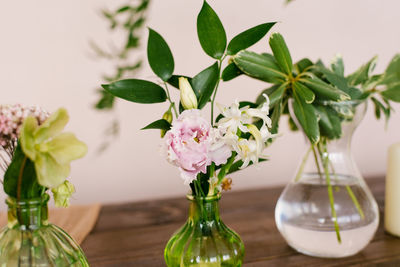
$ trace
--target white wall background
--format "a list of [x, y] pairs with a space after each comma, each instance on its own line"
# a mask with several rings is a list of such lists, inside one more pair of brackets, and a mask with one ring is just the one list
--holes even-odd
[[[159, 131], [138, 131], [142, 126], [159, 118], [168, 105], [142, 105], [119, 101], [116, 113], [121, 122], [121, 135], [104, 154], [95, 153], [102, 140], [105, 127], [112, 116], [94, 111], [91, 107], [97, 98], [94, 89], [102, 82], [100, 76], [112, 67], [105, 62], [92, 60], [88, 41], [92, 39], [107, 46], [111, 37], [107, 28], [108, 24], [99, 16], [99, 8], [117, 6], [125, 1], [90, 0], [84, 1], [73, 0], [69, 1], [38, 0], [34, 1], [5, 1], [0, 10], [0, 103], [38, 104], [52, 111], [61, 105], [69, 109], [71, 117], [69, 128], [89, 145], [90, 153], [86, 158], [74, 163], [71, 180], [76, 186], [75, 202], [81, 203], [96, 202], [119, 202], [182, 195], [189, 189], [182, 183], [177, 169], [169, 165], [158, 153]], [[382, 71], [394, 54], [400, 52], [399, 15], [400, 1], [354, 0], [297, 0], [285, 7], [282, 0], [255, 0], [249, 1], [209, 0], [225, 26], [229, 39], [244, 29], [267, 21], [281, 21], [273, 28], [284, 35], [295, 60], [307, 56], [313, 59], [321, 58], [327, 62], [339, 51], [344, 57], [348, 74], [375, 55], [379, 55], [378, 71]], [[202, 6], [202, 0], [153, 0], [150, 8], [148, 25], [162, 34], [169, 44], [175, 57], [176, 73], [193, 75], [214, 62], [203, 53], [197, 39], [195, 26], [197, 14]], [[249, 168], [234, 175], [234, 190], [284, 184], [291, 178], [304, 149], [302, 135], [290, 133], [285, 124], [281, 129], [284, 134], [268, 151], [272, 160], [255, 168]], [[354, 156], [364, 176], [382, 175], [385, 171], [387, 146], [400, 140], [400, 110], [392, 119], [386, 132], [383, 121], [376, 122], [371, 106], [368, 114], [356, 133], [353, 144]], [[252, 100], [265, 85], [260, 82], [243, 77], [221, 86], [218, 101], [229, 105], [235, 98]], [[154, 77], [146, 63], [140, 76], [145, 79]], [[268, 49], [266, 38], [253, 48], [256, 52]], [[147, 34], [145, 30], [142, 44], [146, 44]]]

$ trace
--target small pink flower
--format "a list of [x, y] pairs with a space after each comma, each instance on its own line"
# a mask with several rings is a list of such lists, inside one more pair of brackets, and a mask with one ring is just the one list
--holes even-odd
[[226, 163], [227, 159], [231, 154], [230, 148], [223, 143], [218, 129], [212, 128], [209, 122], [201, 116], [200, 110], [194, 109], [186, 110], [180, 114], [179, 118], [173, 122], [172, 128], [166, 134], [163, 140], [163, 144], [162, 149], [168, 160], [171, 164], [179, 167], [182, 177], [187, 185], [197, 178], [197, 175], [201, 172], [206, 174], [208, 166], [214, 161], [217, 165]]
[[33, 116], [37, 118], [39, 124], [43, 123], [46, 118], [48, 117], [48, 113], [39, 107], [35, 106], [23, 106], [19, 104], [14, 105], [0, 105], [0, 145], [7, 150], [7, 146], [10, 146], [15, 143], [19, 135], [20, 128], [24, 120], [28, 116]]

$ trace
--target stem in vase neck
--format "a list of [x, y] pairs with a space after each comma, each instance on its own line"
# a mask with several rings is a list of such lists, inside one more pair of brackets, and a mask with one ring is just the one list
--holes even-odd
[[187, 199], [191, 201], [189, 211], [189, 219], [193, 221], [193, 223], [198, 223], [203, 224], [204, 222], [215, 221], [219, 221], [219, 209], [218, 202], [220, 198], [220, 195], [209, 196], [205, 197], [199, 197], [191, 195], [187, 195]]
[[48, 212], [47, 203], [50, 197], [46, 194], [38, 198], [21, 200], [9, 197], [6, 202], [8, 206], [8, 225], [10, 229], [17, 225], [23, 230], [35, 230], [39, 228], [43, 225], [47, 225]]

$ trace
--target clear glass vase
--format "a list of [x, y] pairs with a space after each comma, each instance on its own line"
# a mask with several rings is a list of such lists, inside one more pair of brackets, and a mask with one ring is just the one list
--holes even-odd
[[342, 121], [342, 135], [340, 139], [327, 141], [321, 140], [317, 146], [309, 145], [306, 152], [293, 180], [286, 186], [277, 203], [275, 213], [275, 218], [278, 229], [289, 245], [296, 250], [304, 254], [320, 257], [337, 258], [354, 255], [366, 247], [375, 234], [379, 221], [379, 213], [377, 204], [359, 171], [351, 154], [351, 144], [353, 132], [364, 117], [367, 104], [351, 103], [349, 111], [354, 112], [354, 118]]
[[50, 266], [61, 267], [72, 266], [76, 267], [89, 266], [85, 256], [82, 250], [70, 236], [58, 227], [52, 224], [48, 223], [48, 212], [47, 203], [49, 199], [48, 195], [44, 194], [42, 198], [16, 201], [14, 198], [8, 198], [6, 202], [8, 206], [8, 224], [0, 233], [0, 267], [11, 267], [15, 266], [22, 267], [45, 267]]
[[244, 245], [239, 235], [225, 225], [220, 218], [218, 202], [221, 196], [213, 196], [204, 198], [187, 195], [188, 199], [190, 200], [189, 217], [184, 226], [173, 235], [167, 244], [164, 253], [165, 261], [168, 267], [192, 267], [196, 266], [207, 267], [220, 267], [224, 266], [235, 267], [242, 266], [244, 254]]

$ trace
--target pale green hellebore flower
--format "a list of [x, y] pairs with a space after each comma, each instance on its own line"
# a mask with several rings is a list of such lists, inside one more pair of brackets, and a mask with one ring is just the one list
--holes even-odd
[[183, 77], [179, 77], [179, 78], [180, 100], [184, 109], [188, 110], [189, 109], [197, 109], [198, 105], [197, 98], [187, 78]]
[[57, 207], [64, 207], [64, 208], [68, 207], [70, 203], [69, 200], [72, 194], [75, 193], [75, 187], [67, 180], [65, 180], [62, 184], [51, 190], [53, 194], [56, 208]]
[[27, 117], [24, 122], [21, 128], [20, 141], [22, 149], [26, 156], [34, 163], [37, 176], [38, 183], [43, 186], [49, 188], [55, 188], [63, 183], [70, 173], [70, 161], [83, 157], [87, 152], [87, 146], [76, 138], [74, 134], [70, 133], [61, 133], [68, 122], [69, 118], [67, 111], [61, 107], [47, 119], [43, 124], [39, 126], [37, 120], [33, 117]]

